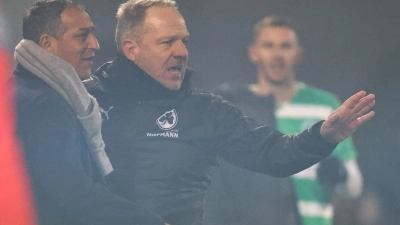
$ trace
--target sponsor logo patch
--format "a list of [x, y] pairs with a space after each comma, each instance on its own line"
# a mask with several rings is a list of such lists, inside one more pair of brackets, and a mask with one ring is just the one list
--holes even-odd
[[161, 137], [178, 138], [179, 135], [177, 130], [171, 130], [177, 125], [178, 119], [178, 118], [175, 108], [171, 110], [166, 112], [157, 119], [156, 122], [160, 129], [164, 130], [166, 132], [158, 133], [147, 133], [147, 137]]
[[173, 109], [171, 110], [166, 112], [157, 119], [157, 125], [163, 130], [169, 130], [173, 129], [176, 125], [178, 121], [178, 117], [175, 109]]

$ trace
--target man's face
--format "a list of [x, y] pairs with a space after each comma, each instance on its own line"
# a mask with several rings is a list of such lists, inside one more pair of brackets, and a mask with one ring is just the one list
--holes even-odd
[[61, 19], [63, 26], [64, 32], [59, 39], [51, 38], [52, 46], [49, 51], [55, 55], [63, 59], [72, 65], [81, 79], [89, 78], [91, 74], [91, 68], [95, 54], [94, 52], [99, 49], [99, 44], [94, 34], [94, 26], [88, 14], [79, 8], [66, 8], [61, 14]]
[[184, 20], [180, 13], [175, 9], [171, 7], [159, 7], [155, 6], [149, 8], [144, 22], [142, 28], [139, 32], [143, 32], [133, 53], [134, 57], [133, 61], [149, 75], [170, 90], [176, 90], [180, 88], [184, 78], [188, 57], [188, 52], [185, 44], [187, 42], [189, 34]]
[[273, 84], [283, 84], [295, 78], [295, 66], [300, 62], [302, 50], [298, 43], [296, 33], [291, 29], [287, 27], [275, 27], [271, 26], [265, 28], [260, 31], [253, 44], [249, 49], [249, 56], [251, 61], [257, 66], [258, 74], [265, 77], [267, 81]]

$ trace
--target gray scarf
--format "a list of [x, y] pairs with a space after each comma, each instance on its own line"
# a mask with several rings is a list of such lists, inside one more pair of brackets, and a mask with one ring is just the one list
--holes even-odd
[[33, 41], [23, 39], [20, 43], [16, 46], [14, 56], [17, 62], [45, 82], [62, 96], [72, 108], [85, 131], [85, 137], [92, 154], [101, 174], [104, 176], [112, 172], [113, 169], [108, 157], [105, 152], [101, 132], [101, 115], [99, 111], [99, 106], [95, 98], [88, 93], [72, 65], [60, 58], [44, 50]]

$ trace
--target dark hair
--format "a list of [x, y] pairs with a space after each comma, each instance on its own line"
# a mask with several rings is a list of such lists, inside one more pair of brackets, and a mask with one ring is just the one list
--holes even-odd
[[287, 27], [293, 30], [296, 34], [298, 43], [300, 44], [301, 43], [299, 31], [298, 27], [297, 27], [293, 21], [288, 18], [280, 16], [269, 16], [263, 18], [256, 23], [253, 28], [253, 41], [256, 39], [262, 29], [269, 27]]
[[39, 44], [39, 39], [43, 34], [47, 34], [59, 39], [62, 35], [64, 31], [62, 28], [61, 14], [66, 8], [75, 7], [79, 8], [83, 10], [85, 8], [72, 0], [41, 0], [34, 3], [31, 8], [26, 11], [23, 20], [23, 38], [34, 41], [35, 43]]

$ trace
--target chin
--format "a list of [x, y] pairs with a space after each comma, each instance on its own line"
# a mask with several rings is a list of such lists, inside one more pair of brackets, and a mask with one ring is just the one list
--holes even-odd
[[89, 79], [91, 75], [91, 72], [89, 71], [90, 72], [78, 73], [79, 78], [82, 80]]
[[80, 79], [83, 80], [89, 79], [91, 75], [89, 74], [90, 75], [79, 76]]
[[167, 87], [168, 89], [173, 90], [179, 90], [181, 86], [179, 85], [180, 86], [175, 86]]
[[281, 85], [286, 83], [286, 80], [284, 79], [268, 79], [268, 82], [274, 85]]
[[179, 90], [181, 86], [181, 83], [177, 84], [171, 84], [163, 85], [170, 90]]

